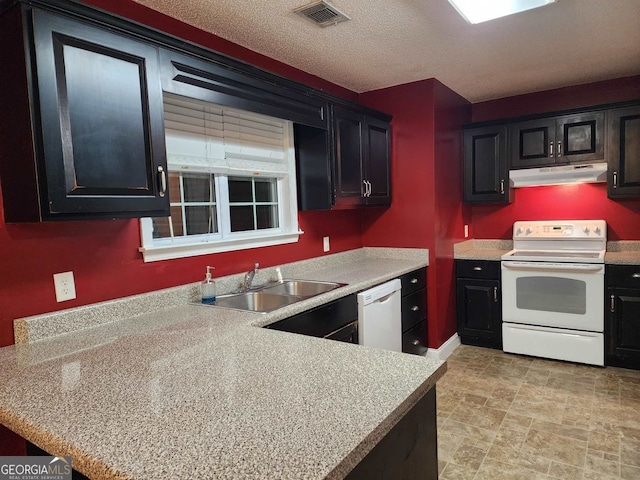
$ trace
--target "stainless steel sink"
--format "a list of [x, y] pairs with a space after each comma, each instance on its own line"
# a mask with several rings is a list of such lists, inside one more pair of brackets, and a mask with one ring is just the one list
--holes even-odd
[[274, 294], [263, 291], [256, 291], [254, 292], [247, 292], [218, 296], [216, 300], [215, 305], [224, 307], [264, 313], [286, 306], [301, 300], [301, 298], [288, 295]]
[[223, 307], [255, 312], [264, 313], [287, 306], [314, 296], [331, 291], [342, 286], [347, 285], [342, 283], [318, 281], [304, 280], [284, 280], [283, 282], [262, 287], [256, 290], [230, 294], [219, 295], [216, 300], [215, 305]]
[[283, 295], [291, 295], [306, 298], [325, 293], [345, 285], [340, 283], [319, 281], [299, 280], [284, 280], [283, 282], [272, 286], [265, 287], [261, 292]]

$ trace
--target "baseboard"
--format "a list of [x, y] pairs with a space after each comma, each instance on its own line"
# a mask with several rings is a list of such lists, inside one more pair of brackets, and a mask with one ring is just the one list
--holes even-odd
[[437, 349], [429, 348], [425, 356], [428, 358], [439, 360], [446, 360], [451, 354], [461, 343], [460, 339], [456, 333], [445, 342]]

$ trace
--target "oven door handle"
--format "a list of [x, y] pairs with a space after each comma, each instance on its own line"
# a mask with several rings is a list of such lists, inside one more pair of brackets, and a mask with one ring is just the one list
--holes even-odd
[[594, 272], [602, 271], [605, 265], [601, 264], [563, 264], [539, 262], [534, 263], [520, 262], [502, 262], [502, 266], [509, 269], [536, 270], [550, 270], [571, 271]]

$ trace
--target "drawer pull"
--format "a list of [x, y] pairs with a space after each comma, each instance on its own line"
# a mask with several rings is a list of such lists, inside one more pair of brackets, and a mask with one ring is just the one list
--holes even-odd
[[413, 312], [417, 312], [419, 309], [420, 308], [416, 305], [415, 305], [411, 307], [411, 309]]
[[499, 302], [498, 301], [497, 287], [494, 287], [493, 290], [493, 298], [495, 303]]
[[472, 268], [474, 269], [472, 270], [477, 271], [482, 271], [482, 267], [477, 266]]
[[420, 341], [416, 339], [416, 341], [415, 339], [412, 343], [413, 346], [416, 346], [420, 344]]
[[636, 279], [640, 279], [640, 273], [636, 273], [632, 275], [632, 278]]
[[554, 143], [552, 142], [550, 142], [549, 147], [549, 157], [553, 157], [554, 155]]
[[412, 284], [416, 284], [418, 283], [418, 279], [416, 278], [412, 278], [410, 282]]

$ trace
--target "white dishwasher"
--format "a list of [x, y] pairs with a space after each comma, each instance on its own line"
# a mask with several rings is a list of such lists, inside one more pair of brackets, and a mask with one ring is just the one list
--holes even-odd
[[401, 301], [401, 283], [398, 278], [357, 294], [358, 310], [358, 328], [359, 344], [367, 346], [401, 352], [402, 346]]

